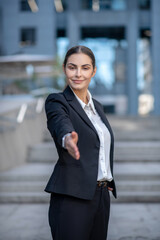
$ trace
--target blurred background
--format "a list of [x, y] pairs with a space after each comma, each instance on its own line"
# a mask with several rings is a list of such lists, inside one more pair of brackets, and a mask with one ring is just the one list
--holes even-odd
[[[160, 0], [4, 0], [0, 0], [0, 204], [1, 219], [8, 221], [6, 226], [4, 220], [0, 232], [0, 239], [50, 239], [49, 231], [47, 223], [47, 209], [49, 201], [49, 196], [43, 190], [47, 182], [57, 160], [57, 153], [53, 142], [46, 128], [46, 119], [44, 111], [44, 102], [49, 93], [62, 91], [65, 86], [65, 79], [62, 69], [63, 60], [66, 52], [70, 47], [80, 44], [91, 48], [96, 58], [97, 72], [89, 87], [93, 96], [102, 103], [115, 135], [115, 177], [117, 181], [118, 200], [111, 199], [115, 206], [111, 215], [111, 230], [109, 234], [110, 240], [152, 239], [156, 240], [160, 239], [160, 231], [158, 226], [160, 209], [159, 205], [160, 199], [160, 65]], [[16, 223], [21, 219], [21, 225]], [[112, 228], [116, 222], [117, 228]], [[131, 216], [131, 211], [136, 214]], [[132, 226], [128, 224], [132, 220]], [[6, 231], [9, 226], [10, 232]], [[13, 219], [9, 221], [9, 216]]]
[[109, 112], [117, 114], [136, 114], [140, 115], [149, 114], [160, 115], [159, 86], [159, 57], [160, 45], [159, 40], [160, 36], [159, 23], [159, 1], [153, 0], [81, 0], [44, 0], [16, 0], [12, 1], [8, 0], [4, 1], [0, 0], [0, 71], [1, 95], [29, 93], [38, 88], [51, 88], [62, 89], [65, 85], [61, 67], [66, 50], [70, 47], [78, 44], [82, 44], [91, 48], [96, 56], [98, 71], [90, 86], [92, 93], [95, 95], [101, 96], [101, 100]]

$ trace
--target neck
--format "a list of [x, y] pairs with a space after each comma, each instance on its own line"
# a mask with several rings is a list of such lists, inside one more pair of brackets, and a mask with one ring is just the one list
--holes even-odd
[[87, 93], [87, 89], [83, 90], [85, 89], [81, 90], [72, 89], [77, 96], [85, 103], [87, 104], [88, 102]]

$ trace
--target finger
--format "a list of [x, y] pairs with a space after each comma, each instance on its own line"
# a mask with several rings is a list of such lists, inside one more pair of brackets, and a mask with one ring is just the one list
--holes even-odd
[[79, 160], [80, 156], [79, 152], [75, 153], [71, 152], [69, 152], [70, 155], [77, 160]]
[[78, 151], [76, 151], [72, 149], [68, 149], [68, 152], [71, 154], [76, 156]]
[[78, 149], [77, 145], [72, 142], [74, 141], [69, 141], [66, 147], [68, 151], [74, 158], [79, 159], [80, 157], [79, 149]]
[[80, 159], [80, 155], [79, 150], [76, 152], [75, 159], [78, 160]]
[[68, 150], [68, 151], [74, 158], [78, 160], [80, 158], [80, 154], [78, 149], [76, 146], [76, 149], [71, 148], [69, 149]]
[[66, 135], [65, 142], [67, 147], [68, 143], [70, 145], [71, 144], [72, 146], [72, 143], [77, 144], [78, 140], [78, 134], [76, 132], [72, 132], [71, 135], [67, 136]]
[[75, 143], [79, 142], [78, 141], [78, 135], [74, 130], [71, 134], [72, 139], [74, 142]]
[[74, 149], [72, 150], [76, 149], [76, 145], [70, 136], [68, 138], [67, 136], [66, 142], [66, 146], [67, 150], [72, 149]]
[[68, 149], [72, 149], [76, 151], [78, 149], [77, 145], [73, 139], [73, 138], [70, 137], [72, 136], [68, 136], [66, 140], [66, 148]]
[[80, 155], [79, 150], [77, 146], [78, 139], [78, 135], [74, 130], [69, 137], [68, 135], [66, 138], [66, 142], [65, 146], [66, 144], [66, 149], [67, 149], [71, 156], [78, 160], [80, 157]]
[[108, 190], [113, 191], [113, 188], [108, 187]]
[[78, 150], [78, 148], [76, 144], [72, 141], [72, 140], [68, 142], [67, 146], [67, 150], [69, 150], [73, 152], [79, 151]]

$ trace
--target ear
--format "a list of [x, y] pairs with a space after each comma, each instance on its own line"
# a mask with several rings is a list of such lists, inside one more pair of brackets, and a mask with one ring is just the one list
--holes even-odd
[[93, 77], [94, 77], [96, 73], [97, 69], [96, 65], [93, 71], [92, 76]]

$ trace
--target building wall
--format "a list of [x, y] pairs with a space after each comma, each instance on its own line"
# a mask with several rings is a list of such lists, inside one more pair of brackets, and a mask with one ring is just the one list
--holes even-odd
[[[6, 55], [14, 54], [20, 52], [35, 54], [47, 54], [51, 55], [55, 54], [56, 50], [55, 45], [55, 18], [54, 9], [52, 1], [48, 0], [38, 0], [39, 10], [38, 12], [34, 14], [30, 11], [31, 12], [24, 12], [20, 11], [19, 0], [6, 0], [1, 3], [1, 12], [3, 20], [2, 25], [3, 32], [2, 36], [3, 46], [3, 53]], [[36, 44], [32, 46], [26, 46], [24, 47], [20, 46], [20, 30], [25, 27], [30, 28], [36, 28]]]

